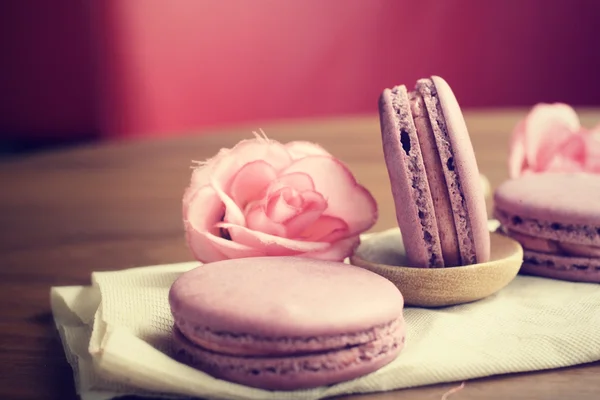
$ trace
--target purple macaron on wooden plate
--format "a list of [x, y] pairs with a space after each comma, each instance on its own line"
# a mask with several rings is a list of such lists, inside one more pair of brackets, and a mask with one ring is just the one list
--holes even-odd
[[405, 330], [403, 315], [403, 297], [395, 285], [377, 274], [351, 265], [296, 257], [260, 257], [229, 260], [206, 264], [184, 274], [176, 280], [170, 291], [169, 300], [175, 323], [174, 342], [176, 358], [215, 377], [254, 387], [273, 390], [292, 390], [332, 384], [360, 377], [378, 369], [394, 360], [404, 346]]
[[414, 91], [410, 91], [403, 85], [384, 90], [379, 101], [380, 123], [383, 149], [396, 209], [397, 220], [406, 246], [407, 264], [412, 267], [435, 268], [474, 264], [488, 261], [490, 256], [490, 240], [488, 231], [484, 189], [481, 184], [478, 168], [469, 134], [457, 101], [450, 87], [441, 77], [434, 77], [418, 80]]
[[545, 173], [521, 177], [507, 181], [498, 187], [494, 196], [494, 215], [501, 223], [503, 232], [520, 242], [524, 249], [524, 262], [521, 271], [528, 274], [563, 280], [600, 283], [600, 175], [581, 173]]

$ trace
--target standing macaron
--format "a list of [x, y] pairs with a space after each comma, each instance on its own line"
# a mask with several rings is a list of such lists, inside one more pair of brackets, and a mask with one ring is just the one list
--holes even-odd
[[508, 180], [498, 187], [494, 196], [494, 215], [501, 223], [501, 228], [505, 233], [521, 243], [524, 250], [524, 261], [520, 272], [563, 280], [600, 283], [600, 175], [581, 173], [544, 173], [527, 175], [516, 179]]
[[440, 77], [434, 76], [430, 78], [418, 80], [414, 91], [408, 92], [404, 85], [384, 90], [379, 103], [380, 121], [384, 154], [393, 193], [398, 224], [401, 231], [408, 261], [414, 267], [449, 267], [488, 262], [490, 255], [490, 243], [484, 194], [474, 153], [467, 128], [457, 101], [449, 85]]
[[175, 323], [174, 338], [175, 354], [178, 359], [215, 377], [254, 387], [273, 390], [291, 390], [332, 384], [356, 378], [374, 371], [394, 360], [404, 346], [405, 328], [403, 316], [403, 298], [396, 286], [381, 276], [361, 268], [345, 264], [297, 257], [259, 257], [254, 258], [227, 260], [204, 265], [181, 275], [171, 287], [169, 299]]

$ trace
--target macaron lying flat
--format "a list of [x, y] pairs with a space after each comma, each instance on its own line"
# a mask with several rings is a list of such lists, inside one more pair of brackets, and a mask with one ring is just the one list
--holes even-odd
[[524, 261], [521, 271], [529, 274], [564, 280], [600, 283], [600, 175], [577, 173], [543, 173], [545, 174], [530, 175], [507, 181], [498, 187], [494, 195], [494, 215], [501, 223], [501, 229], [508, 235], [519, 241], [524, 249]]
[[405, 329], [403, 315], [403, 298], [396, 286], [381, 276], [361, 268], [345, 264], [297, 257], [260, 257], [221, 261], [202, 266], [181, 275], [171, 287], [169, 299], [175, 323], [173, 340], [176, 358], [215, 377], [254, 387], [273, 390], [289, 390], [322, 386], [356, 378], [374, 371], [394, 360], [404, 346]]
[[409, 263], [414, 267], [446, 267], [488, 262], [490, 255], [490, 244], [484, 192], [469, 134], [457, 101], [449, 85], [440, 77], [434, 76], [430, 78], [418, 80], [414, 91], [409, 92], [404, 85], [384, 90], [379, 101], [380, 122], [384, 154], [395, 204], [398, 224], [401, 231]]

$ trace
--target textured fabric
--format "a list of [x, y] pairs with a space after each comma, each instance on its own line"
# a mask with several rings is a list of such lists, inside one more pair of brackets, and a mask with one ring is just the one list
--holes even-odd
[[195, 267], [198, 263], [183, 263], [112, 272], [93, 273], [92, 287], [56, 287], [51, 292], [52, 308], [68, 359], [74, 370], [76, 385], [83, 399], [106, 399], [125, 394], [191, 395], [214, 399], [315, 399], [342, 394], [381, 391], [445, 382], [458, 381], [505, 373], [556, 368], [600, 360], [600, 284], [564, 282], [535, 277], [519, 276], [501, 292], [474, 303], [438, 309], [406, 308], [407, 337], [405, 349], [395, 361], [376, 372], [362, 378], [328, 387], [292, 392], [268, 392], [218, 380], [177, 362], [169, 357], [172, 321], [167, 296], [170, 285], [180, 273]]

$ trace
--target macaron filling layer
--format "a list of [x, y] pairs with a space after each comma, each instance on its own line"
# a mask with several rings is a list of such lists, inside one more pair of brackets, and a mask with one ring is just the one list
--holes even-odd
[[541, 238], [508, 229], [504, 229], [506, 234], [516, 240], [522, 245], [524, 249], [544, 253], [553, 254], [576, 257], [589, 257], [600, 258], [600, 246], [583, 245], [550, 239]]
[[183, 319], [174, 314], [176, 327], [189, 341], [205, 349], [224, 354], [249, 356], [254, 355], [269, 356], [302, 354], [319, 352], [351, 347], [368, 343], [383, 337], [395, 335], [404, 325], [403, 319], [397, 319], [362, 331], [333, 335], [325, 335], [305, 337], [295, 337], [291, 336], [281, 337], [271, 337], [245, 333], [238, 333], [223, 331], [216, 331], [206, 326], [188, 323]]
[[549, 220], [544, 220], [533, 218], [507, 211], [506, 211], [496, 204], [494, 211], [494, 217], [497, 218], [505, 229], [538, 238], [547, 239], [562, 243], [575, 243], [581, 246], [596, 246], [600, 247], [600, 226], [593, 226], [581, 224], [575, 224]]
[[403, 348], [405, 339], [403, 323], [392, 333], [366, 343], [321, 352], [300, 354], [293, 356], [244, 356], [219, 353], [206, 349], [191, 342], [175, 327], [174, 332], [174, 349], [176, 358], [189, 365], [207, 372], [215, 377], [250, 386], [273, 390], [287, 390], [307, 388], [331, 384], [356, 377], [381, 367], [393, 360]]
[[461, 263], [457, 237], [450, 196], [446, 186], [442, 164], [436, 143], [435, 133], [428, 114], [423, 96], [415, 91], [408, 94], [412, 115], [416, 129], [434, 207], [444, 262], [445, 266], [455, 266]]

